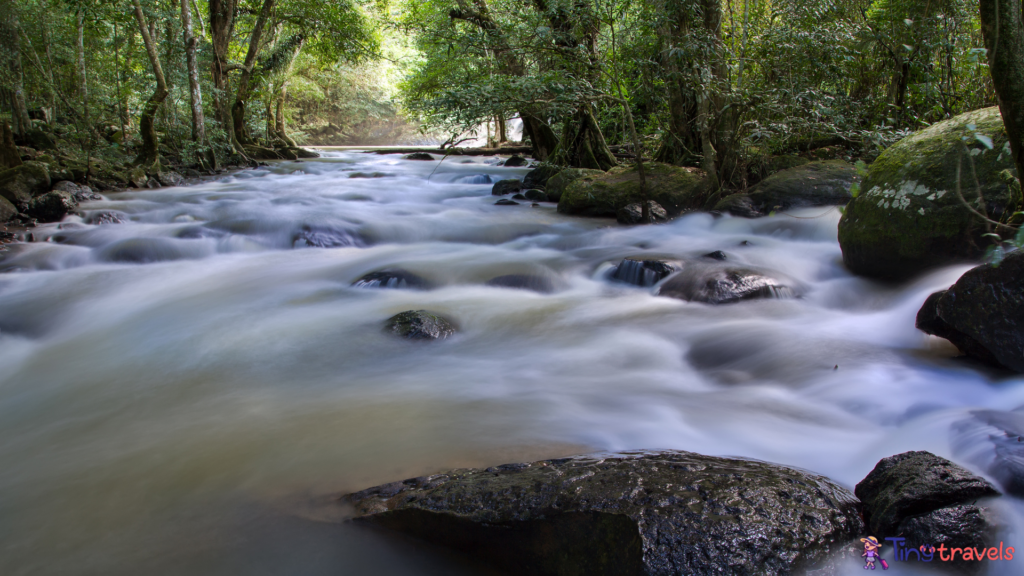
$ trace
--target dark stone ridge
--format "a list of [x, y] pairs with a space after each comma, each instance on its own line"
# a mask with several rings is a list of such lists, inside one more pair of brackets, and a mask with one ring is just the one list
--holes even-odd
[[610, 277], [611, 279], [625, 283], [643, 287], [652, 286], [669, 275], [682, 269], [682, 263], [677, 261], [646, 259], [639, 257], [631, 257], [625, 259], [615, 268]]
[[800, 296], [800, 290], [796, 282], [767, 271], [694, 262], [660, 285], [656, 294], [685, 300], [715, 304], [722, 304], [738, 302], [744, 300], [764, 298], [788, 298]]
[[522, 156], [514, 155], [504, 162], [504, 166], [509, 167], [517, 167], [528, 166], [528, 161]]
[[349, 178], [357, 179], [380, 178], [388, 177], [391, 175], [386, 173], [375, 171], [373, 172], [353, 172], [349, 174]]
[[546, 193], [540, 190], [536, 189], [528, 189], [523, 194], [526, 200], [529, 200], [535, 202], [543, 202], [547, 201], [547, 197]]
[[429, 153], [425, 152], [416, 152], [409, 154], [405, 155], [401, 158], [408, 160], [430, 161], [434, 160], [433, 156]]
[[87, 185], [82, 185], [76, 184], [70, 181], [60, 181], [53, 185], [52, 191], [65, 192], [69, 194], [74, 198], [76, 202], [82, 202], [90, 200], [102, 200], [102, 196], [96, 193]]
[[879, 538], [898, 535], [901, 524], [911, 517], [925, 515], [940, 509], [972, 502], [980, 498], [1000, 495], [995, 488], [982, 478], [945, 459], [924, 451], [912, 451], [882, 459], [868, 475], [856, 486], [855, 493], [863, 504], [864, 516], [869, 533]]
[[356, 280], [352, 285], [356, 287], [373, 288], [399, 288], [428, 289], [431, 284], [421, 277], [405, 270], [399, 269], [387, 269], [371, 272], [365, 275]]
[[454, 324], [446, 318], [425, 310], [415, 310], [402, 312], [393, 316], [386, 321], [384, 328], [386, 332], [412, 340], [431, 340], [444, 339], [455, 334], [457, 330]]
[[[906, 543], [912, 547], [926, 544], [936, 547], [944, 544], [948, 548], [971, 548], [981, 550], [989, 548], [996, 539], [999, 521], [987, 508], [969, 504], [942, 508], [926, 514], [909, 518], [900, 523], [897, 529], [899, 536], [906, 538]], [[980, 572], [983, 567], [977, 560], [963, 560], [962, 554], [953, 562], [948, 562], [950, 567], [969, 574]], [[940, 559], [937, 552], [934, 559]]]
[[492, 188], [492, 195], [498, 196], [520, 192], [523, 188], [523, 182], [517, 179], [507, 179], [496, 182]]
[[555, 291], [555, 287], [554, 283], [551, 279], [544, 276], [529, 274], [510, 274], [496, 277], [486, 282], [487, 286], [512, 288], [529, 290], [541, 293], [551, 293]]
[[298, 248], [307, 247], [328, 248], [352, 246], [358, 246], [362, 244], [358, 237], [347, 231], [327, 228], [304, 226], [301, 230], [297, 232], [293, 235], [292, 242], [293, 247]]
[[669, 451], [592, 455], [478, 469], [462, 469], [380, 486], [342, 497], [340, 503], [353, 507], [355, 519], [395, 530], [471, 554], [506, 573], [552, 575], [653, 575], [786, 574], [813, 567], [863, 532], [854, 496], [825, 477], [764, 462], [703, 456], [691, 453]]
[[723, 261], [727, 260], [727, 256], [724, 252], [719, 250], [702, 255], [703, 256], [700, 257], [719, 261]]
[[1018, 372], [1024, 372], [1024, 251], [1017, 250], [1007, 255], [998, 266], [982, 265], [969, 270], [948, 290], [931, 295], [918, 313], [917, 327], [927, 333], [948, 339], [964, 353], [979, 360]]
[[[639, 224], [643, 223], [641, 202], [629, 204], [617, 210], [616, 215], [617, 222], [624, 224]], [[666, 211], [659, 203], [649, 199], [648, 204], [650, 220], [651, 223], [665, 222], [669, 219]]]
[[851, 187], [857, 177], [855, 166], [840, 160], [810, 162], [775, 173], [764, 180], [745, 193], [738, 193], [727, 196], [714, 205], [714, 210], [743, 217], [754, 218], [766, 215], [775, 210], [786, 210], [794, 208], [817, 206], [842, 205], [852, 200]]
[[560, 172], [563, 168], [549, 165], [542, 165], [527, 173], [523, 180], [524, 187], [534, 189], [545, 189], [549, 179]]
[[504, 206], [519, 205], [519, 202], [514, 201], [509, 199], [500, 199], [494, 203], [496, 204], [494, 205]]

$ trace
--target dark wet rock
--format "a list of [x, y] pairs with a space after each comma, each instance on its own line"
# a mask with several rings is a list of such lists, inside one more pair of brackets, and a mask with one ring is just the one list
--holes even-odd
[[966, 354], [984, 362], [1019, 372], [1024, 372], [1024, 251], [1017, 250], [1008, 254], [998, 266], [982, 265], [969, 270], [948, 290], [932, 294], [919, 311], [917, 325], [925, 332], [948, 339]]
[[497, 196], [520, 192], [523, 188], [523, 182], [517, 179], [507, 179], [496, 182], [492, 188], [492, 195]]
[[89, 214], [86, 220], [87, 223], [95, 225], [120, 224], [128, 221], [128, 218], [124, 215], [120, 213], [112, 211], [102, 211]]
[[9, 201], [4, 197], [0, 196], [0, 222], [5, 222], [14, 219], [18, 214], [17, 208]]
[[[977, 208], [979, 192], [984, 198], [983, 212], [996, 221], [1012, 221], [1022, 202], [1012, 155], [1005, 152], [1007, 138], [998, 107], [973, 111], [932, 125], [907, 137], [885, 150], [870, 166], [858, 197], [849, 202], [837, 229], [845, 265], [856, 274], [888, 280], [905, 280], [927, 269], [956, 262], [980, 259], [991, 240], [985, 237], [988, 226], [967, 207], [957, 194], [958, 187], [967, 203]], [[963, 137], [973, 133], [991, 138], [992, 150], [973, 137], [965, 144]]]
[[897, 535], [899, 526], [908, 518], [927, 514], [940, 509], [972, 502], [980, 498], [1000, 495], [998, 491], [986, 480], [947, 460], [924, 451], [914, 451], [883, 458], [867, 476], [856, 486], [855, 494], [862, 502], [865, 520], [869, 533], [879, 538]]
[[[633, 203], [617, 210], [616, 215], [617, 222], [630, 225], [643, 223], [641, 203]], [[667, 222], [668, 218], [667, 213], [661, 205], [653, 201], [648, 201], [649, 214], [651, 223]]]
[[719, 250], [705, 254], [701, 256], [703, 258], [720, 261], [724, 261], [727, 260], [727, 256], [724, 252]]
[[854, 496], [847, 490], [821, 476], [764, 462], [712, 457], [684, 452], [642, 452], [583, 456], [478, 469], [461, 469], [380, 486], [342, 497], [341, 504], [353, 507], [356, 520], [395, 530], [470, 554], [509, 574], [660, 575], [787, 574], [816, 566], [863, 531]]
[[797, 283], [774, 272], [749, 268], [716, 265], [694, 262], [684, 268], [683, 271], [664, 281], [657, 290], [657, 294], [684, 300], [716, 304], [727, 304], [745, 300], [767, 298], [790, 298], [800, 296], [801, 290]]
[[499, 200], [495, 202], [495, 205], [504, 206], [519, 205], [519, 202], [507, 199], [499, 199]]
[[529, 290], [541, 293], [551, 293], [555, 291], [555, 284], [550, 278], [543, 276], [528, 274], [511, 274], [496, 277], [486, 282], [488, 286], [512, 288]]
[[559, 202], [562, 195], [567, 187], [575, 180], [585, 177], [591, 177], [604, 174], [602, 170], [572, 168], [568, 168], [557, 172], [554, 176], [549, 177], [545, 185], [545, 191], [547, 195], [547, 200], [551, 202]]
[[97, 250], [98, 257], [102, 260], [113, 262], [132, 263], [144, 264], [154, 262], [178, 260], [188, 258], [188, 254], [183, 250], [181, 243], [169, 238], [130, 238], [113, 243]]
[[381, 178], [388, 177], [391, 175], [386, 173], [375, 171], [373, 172], [354, 172], [349, 174], [348, 178], [358, 179], [362, 178], [366, 179], [371, 178]]
[[537, 189], [528, 189], [523, 194], [525, 199], [534, 202], [543, 202], [547, 201], [547, 196], [545, 192]]
[[409, 154], [405, 155], [401, 158], [408, 160], [429, 161], [434, 160], [433, 156], [429, 153], [425, 152], [416, 152]]
[[371, 272], [365, 275], [356, 280], [352, 285], [356, 287], [373, 288], [397, 288], [426, 289], [430, 287], [430, 283], [422, 277], [402, 269], [388, 269]]
[[41, 222], [57, 222], [61, 220], [66, 216], [74, 212], [77, 208], [78, 203], [71, 194], [67, 192], [54, 190], [33, 199], [28, 206], [27, 213]]
[[162, 186], [172, 187], [181, 185], [184, 181], [184, 179], [179, 173], [172, 171], [162, 171], [157, 174], [156, 178]]
[[760, 217], [776, 210], [785, 210], [802, 207], [844, 205], [852, 199], [851, 186], [858, 179], [855, 166], [841, 160], [830, 160], [807, 163], [775, 173], [755, 186], [748, 192], [729, 195], [714, 205], [713, 210], [744, 217]]
[[652, 286], [666, 277], [682, 269], [682, 265], [680, 261], [645, 259], [641, 257], [631, 257], [623, 260], [614, 270], [610, 276], [612, 280], [643, 287]]
[[488, 184], [494, 182], [490, 176], [485, 174], [475, 174], [458, 177], [455, 181], [456, 183], [463, 184], [475, 184], [473, 185]]
[[60, 181], [53, 185], [52, 191], [62, 192], [70, 194], [77, 202], [82, 202], [92, 200], [102, 200], [102, 196], [96, 193], [87, 185], [80, 185], [70, 181]]
[[513, 200], [527, 200], [526, 196], [525, 195], [521, 193], [516, 193], [518, 194], [514, 194], [511, 198]]
[[1024, 412], [1019, 408], [1013, 411], [981, 410], [972, 412], [970, 417], [952, 424], [954, 453], [981, 468], [996, 481], [1005, 492], [1018, 497], [1024, 497]]
[[520, 167], [528, 165], [528, 161], [523, 157], [516, 155], [509, 158], [509, 159], [504, 162], [504, 166], [509, 167]]
[[[602, 217], [615, 217], [619, 209], [640, 200], [640, 187], [639, 176], [635, 166], [613, 168], [606, 173], [578, 178], [568, 185], [559, 200], [558, 211], [565, 214]], [[699, 208], [705, 203], [708, 190], [703, 172], [694, 168], [687, 168], [652, 162], [644, 165], [648, 199], [656, 202], [664, 208], [669, 216], [674, 217], [686, 210]]]
[[562, 171], [561, 167], [544, 164], [527, 173], [523, 180], [524, 187], [530, 189], [544, 189], [550, 178]]
[[303, 159], [309, 159], [320, 158], [320, 153], [316, 152], [316, 151], [301, 147], [290, 147], [289, 150], [293, 152], [298, 158]]
[[[987, 551], [996, 541], [1000, 521], [988, 508], [970, 504], [942, 508], [929, 513], [909, 518], [900, 523], [896, 531], [897, 536], [905, 539], [904, 543], [914, 548], [924, 544], [936, 547], [944, 546], [944, 551], [949, 559], [949, 548], [969, 548]], [[964, 561], [962, 555], [958, 555], [956, 561], [941, 563], [962, 573], [973, 574], [981, 572], [985, 565], [975, 559]], [[935, 551], [934, 560], [941, 561], [941, 554]]]
[[292, 238], [292, 246], [296, 248], [310, 247], [323, 248], [329, 248], [353, 246], [358, 246], [362, 245], [361, 240], [354, 234], [345, 230], [308, 226], [304, 226], [301, 230], [295, 233]]
[[404, 311], [388, 319], [385, 324], [385, 331], [392, 334], [413, 340], [431, 340], [444, 339], [455, 334], [458, 330], [451, 321], [437, 314], [425, 310]]
[[0, 171], [0, 196], [4, 197], [12, 204], [22, 210], [27, 207], [32, 198], [50, 191], [51, 181], [47, 165], [43, 163], [30, 161], [14, 168]]

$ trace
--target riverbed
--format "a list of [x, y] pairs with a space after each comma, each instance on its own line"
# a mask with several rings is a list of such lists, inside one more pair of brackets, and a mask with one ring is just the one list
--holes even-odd
[[[754, 220], [694, 213], [661, 225], [634, 227], [559, 215], [554, 204], [495, 206], [491, 183], [529, 171], [497, 165], [499, 158], [450, 158], [429, 162], [351, 151], [331, 151], [315, 161], [281, 162], [189, 186], [113, 193], [81, 206], [82, 215], [32, 229], [32, 240], [0, 251], [0, 574], [305, 574], [481, 574], [481, 568], [405, 539], [320, 518], [313, 503], [321, 496], [461, 466], [483, 466], [602, 450], [675, 449], [772, 461], [828, 475], [851, 489], [883, 457], [909, 450], [928, 450], [980, 471], [969, 455], [985, 449], [984, 439], [956, 435], [976, 409], [1011, 410], [1024, 404], [1024, 379], [988, 371], [959, 358], [948, 343], [915, 330], [914, 318], [926, 296], [953, 283], [970, 265], [950, 266], [897, 287], [854, 277], [842, 267], [835, 208], [806, 209]], [[778, 271], [799, 282], [802, 296], [714, 306], [669, 298], [609, 279], [613, 265], [627, 256], [694, 258], [720, 249], [735, 264]], [[441, 312], [460, 326], [456, 337], [436, 342], [410, 342], [382, 333], [384, 319], [413, 308]], [[432, 285], [426, 290], [353, 287], [365, 273], [397, 267], [422, 277]], [[488, 280], [508, 274], [541, 275], [555, 288], [549, 293], [487, 285]], [[999, 506], [1008, 520], [1005, 540], [1020, 543], [1020, 500], [1005, 497]], [[992, 564], [992, 574], [1017, 574], [1013, 562]]]

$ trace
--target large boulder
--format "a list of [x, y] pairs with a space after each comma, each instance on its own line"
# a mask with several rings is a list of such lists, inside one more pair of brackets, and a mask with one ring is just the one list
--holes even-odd
[[33, 197], [45, 193], [50, 190], [51, 181], [46, 163], [30, 161], [16, 167], [0, 172], [0, 196], [4, 197], [12, 204], [21, 209], [25, 209]]
[[857, 178], [857, 171], [854, 166], [841, 160], [810, 162], [775, 173], [755, 186], [748, 192], [729, 195], [718, 202], [712, 209], [744, 217], [760, 217], [773, 211], [805, 207], [842, 205], [852, 200], [851, 187]]
[[492, 191], [492, 195], [498, 196], [520, 192], [523, 188], [523, 182], [517, 179], [504, 179], [493, 184]]
[[554, 175], [549, 177], [545, 185], [545, 191], [549, 202], [559, 202], [562, 195], [567, 187], [574, 181], [581, 178], [603, 175], [604, 171], [592, 169], [568, 168], [558, 172]]
[[1022, 204], [1013, 161], [999, 111], [994, 107], [966, 113], [910, 135], [884, 151], [871, 166], [861, 186], [861, 193], [848, 204], [839, 225], [839, 240], [846, 266], [857, 274], [889, 280], [903, 280], [931, 267], [980, 258], [988, 244], [986, 224], [964, 204], [964, 200], [974, 209], [982, 209], [992, 220], [1008, 220]]
[[795, 281], [775, 272], [721, 264], [709, 258], [707, 262], [690, 262], [683, 266], [682, 270], [659, 285], [655, 293], [659, 295], [712, 304], [728, 304], [752, 299], [775, 298], [790, 298], [799, 296], [803, 288]]
[[29, 203], [26, 213], [41, 222], [59, 222], [66, 216], [72, 213], [76, 210], [78, 203], [72, 193], [61, 190], [54, 190], [35, 198]]
[[626, 576], [641, 575], [786, 574], [817, 565], [860, 533], [862, 526], [853, 494], [824, 477], [764, 462], [704, 456], [686, 452], [665, 451], [582, 456], [480, 469], [460, 469], [380, 486], [343, 497], [340, 503], [351, 506], [358, 521], [382, 526], [468, 553], [509, 573], [551, 575], [584, 574]]
[[563, 170], [559, 167], [547, 164], [543, 164], [535, 168], [526, 174], [523, 180], [523, 187], [527, 189], [535, 189], [537, 188], [544, 189], [549, 179]]
[[[560, 213], [586, 216], [615, 217], [618, 210], [630, 204], [641, 201], [639, 177], [636, 166], [614, 168], [603, 174], [584, 176], [570, 183], [559, 199], [558, 209]], [[697, 169], [652, 162], [645, 164], [645, 171], [648, 200], [652, 200], [664, 207], [670, 217], [679, 215], [683, 210], [699, 208], [706, 199], [707, 188], [703, 172]]]
[[9, 201], [4, 197], [0, 197], [0, 223], [5, 222], [14, 218], [17, 216], [18, 212], [17, 208]]
[[969, 270], [948, 289], [931, 295], [919, 311], [916, 326], [927, 333], [948, 339], [964, 353], [979, 360], [1018, 372], [1024, 372], [1024, 250], [1017, 250], [1008, 254], [998, 266], [982, 265]]

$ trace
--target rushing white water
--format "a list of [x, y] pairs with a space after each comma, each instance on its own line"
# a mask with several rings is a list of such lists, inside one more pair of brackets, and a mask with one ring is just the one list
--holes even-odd
[[[996, 377], [954, 358], [949, 345], [914, 329], [914, 316], [928, 294], [952, 283], [968, 266], [950, 267], [896, 288], [853, 277], [843, 268], [836, 233], [838, 211], [819, 209], [753, 220], [695, 214], [659, 226], [635, 227], [558, 215], [553, 204], [495, 207], [489, 181], [525, 175], [527, 169], [497, 167], [497, 158], [419, 162], [353, 152], [335, 152], [320, 160], [281, 163], [194, 186], [112, 194], [82, 206], [84, 217], [34, 229], [34, 242], [9, 246], [0, 256], [0, 526], [1, 574], [472, 574], [476, 569], [411, 541], [292, 516], [302, 495], [341, 492], [457, 466], [477, 466], [602, 450], [671, 448], [768, 460], [821, 472], [852, 488], [883, 457], [915, 448], [955, 459], [951, 427], [977, 409], [1009, 410], [1024, 405], [1024, 379]], [[643, 254], [687, 258], [722, 249], [732, 262], [780, 271], [802, 283], [804, 297], [713, 306], [654, 296], [651, 291], [608, 281], [609, 262]], [[427, 343], [402, 341], [381, 332], [384, 319], [408, 309], [429, 309], [455, 319], [461, 330], [453, 339]], [[358, 277], [381, 268], [402, 268], [433, 283], [430, 290], [353, 287]], [[484, 285], [507, 273], [545, 275], [556, 289], [548, 294]], [[1019, 500], [1004, 498], [999, 504], [1010, 519], [1019, 517]], [[996, 563], [991, 573], [1013, 574], [1013, 563]], [[1024, 547], [1012, 521], [1005, 536]]]

